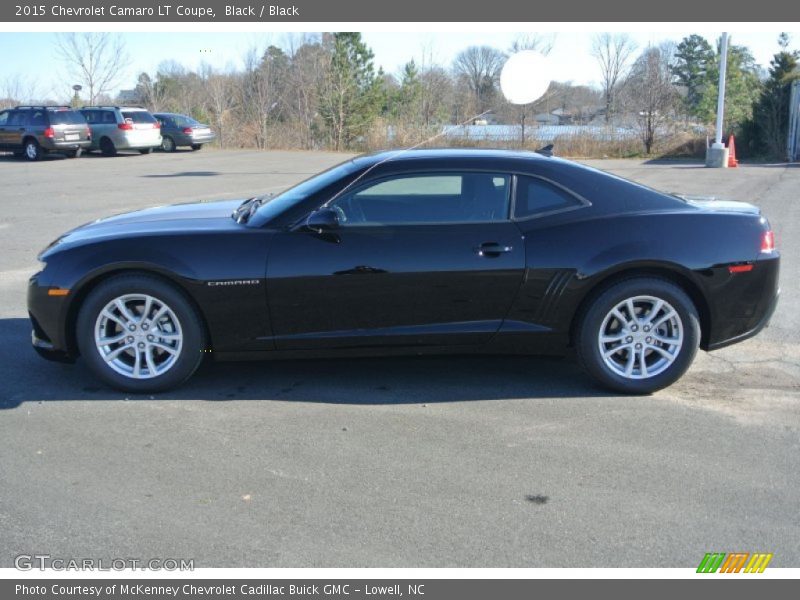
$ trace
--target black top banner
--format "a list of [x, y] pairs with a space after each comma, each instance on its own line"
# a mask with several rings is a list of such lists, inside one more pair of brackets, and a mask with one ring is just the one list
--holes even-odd
[[236, 0], [202, 0], [189, 3], [163, 2], [148, 0], [37, 0], [25, 2], [0, 3], [0, 21], [7, 22], [248, 22], [254, 23], [315, 22], [659, 22], [785, 22], [800, 21], [800, 3], [783, 0], [761, 0], [757, 2], [738, 0], [699, 2], [695, 0], [671, 0], [667, 2], [643, 2], [639, 0], [586, 0], [568, 5], [550, 1], [493, 0], [489, 2], [474, 0], [443, 1], [407, 0], [392, 2], [369, 0], [295, 0], [291, 2], [272, 3]]

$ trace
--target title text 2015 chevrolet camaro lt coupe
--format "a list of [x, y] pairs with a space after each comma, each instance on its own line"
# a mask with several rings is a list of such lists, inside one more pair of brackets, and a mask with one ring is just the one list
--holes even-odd
[[562, 354], [573, 348], [580, 364], [600, 384], [624, 393], [648, 393], [674, 383], [690, 366], [698, 347], [709, 351], [753, 336], [767, 324], [778, 299], [779, 258], [768, 222], [752, 204], [671, 196], [576, 163], [534, 153], [481, 150], [421, 150], [361, 156], [328, 170], [276, 196], [152, 208], [100, 220], [64, 234], [39, 255], [44, 268], [30, 279], [28, 299], [34, 349], [47, 358], [71, 361], [80, 355], [99, 378], [113, 386], [138, 393], [162, 390], [184, 382], [207, 356], [226, 359], [451, 353]]

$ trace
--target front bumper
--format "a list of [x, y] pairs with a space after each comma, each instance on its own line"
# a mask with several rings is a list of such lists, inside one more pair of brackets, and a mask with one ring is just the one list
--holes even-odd
[[57, 289], [46, 282], [42, 271], [32, 276], [29, 281], [27, 293], [27, 305], [32, 328], [31, 340], [34, 350], [41, 356], [49, 360], [61, 362], [74, 362], [77, 355], [76, 349], [72, 347], [68, 339], [66, 326], [68, 310], [68, 296], [55, 296], [50, 294], [50, 290]]

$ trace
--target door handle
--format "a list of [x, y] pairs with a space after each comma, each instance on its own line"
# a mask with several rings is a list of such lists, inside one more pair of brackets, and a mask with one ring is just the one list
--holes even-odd
[[503, 253], [508, 253], [512, 251], [513, 247], [493, 242], [486, 242], [475, 248], [475, 252], [480, 256], [497, 256]]

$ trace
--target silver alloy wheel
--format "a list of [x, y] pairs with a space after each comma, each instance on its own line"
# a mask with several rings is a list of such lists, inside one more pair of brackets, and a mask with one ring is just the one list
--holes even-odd
[[25, 152], [28, 159], [33, 160], [37, 158], [39, 151], [36, 142], [28, 142], [25, 147]]
[[675, 308], [663, 299], [652, 296], [634, 296], [619, 303], [607, 314], [603, 321], [598, 334], [598, 343], [603, 362], [614, 373], [628, 379], [644, 379], [653, 377], [665, 371], [674, 362], [681, 350], [684, 338], [682, 321]]
[[96, 319], [94, 337], [96, 349], [108, 366], [121, 375], [134, 379], [149, 379], [163, 374], [173, 367], [180, 356], [183, 343], [181, 324], [173, 310], [165, 302], [146, 294], [126, 294], [112, 300], [105, 306]]

